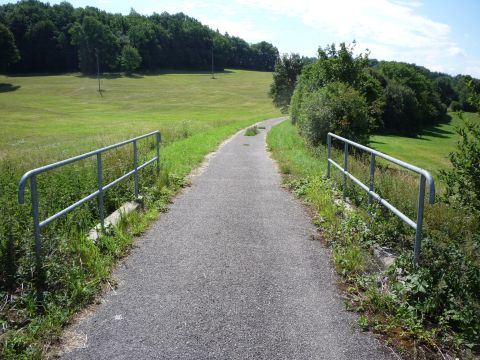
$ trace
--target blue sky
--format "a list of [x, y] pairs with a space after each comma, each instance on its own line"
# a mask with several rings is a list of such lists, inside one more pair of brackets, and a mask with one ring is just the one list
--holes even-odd
[[[314, 56], [318, 47], [332, 43], [357, 41], [357, 51], [371, 50], [370, 57], [385, 60], [395, 60], [411, 62], [454, 75], [458, 73], [469, 74], [480, 78], [480, 43], [478, 39], [480, 32], [478, 25], [480, 10], [480, 0], [328, 0], [177, 0], [173, 1], [153, 0], [70, 0], [74, 6], [93, 6], [112, 12], [128, 13], [132, 7], [141, 14], [160, 13], [164, 11], [172, 13], [183, 12], [197, 19], [214, 29], [241, 37], [250, 42], [265, 40], [277, 46], [281, 53], [294, 52], [309, 56]], [[11, 1], [0, 0], [0, 5]]]

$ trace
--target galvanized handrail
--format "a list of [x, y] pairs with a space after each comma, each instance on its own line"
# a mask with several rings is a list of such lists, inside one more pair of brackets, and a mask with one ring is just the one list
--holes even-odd
[[[429, 188], [429, 203], [433, 204], [435, 200], [435, 184], [433, 178], [429, 172], [425, 170], [385, 154], [329, 132], [327, 136], [328, 152], [327, 177], [330, 178], [330, 168], [332, 164], [340, 170], [344, 174], [343, 179], [343, 195], [344, 201], [346, 196], [347, 178], [348, 177], [368, 193], [368, 200], [369, 204], [372, 202], [373, 198], [386, 207], [416, 231], [413, 261], [415, 267], [417, 266], [420, 253], [422, 237], [423, 217], [424, 209], [425, 187], [426, 182], [428, 182]], [[374, 191], [374, 178], [376, 166], [376, 156], [391, 162], [416, 173], [420, 175], [419, 194], [418, 198], [416, 222], [412, 220]], [[348, 172], [348, 163], [349, 145], [355, 147], [371, 154], [370, 163], [370, 173], [369, 186], [365, 185], [358, 179]], [[331, 158], [331, 138], [338, 139], [344, 143], [344, 164], [343, 168]]]
[[[33, 223], [33, 232], [35, 240], [35, 247], [37, 279], [37, 295], [40, 300], [42, 298], [43, 284], [43, 274], [42, 267], [43, 260], [42, 251], [41, 228], [78, 207], [84, 203], [96, 197], [98, 201], [101, 229], [104, 232], [104, 200], [103, 193], [110, 188], [128, 177], [134, 174], [134, 189], [135, 197], [139, 198], [138, 179], [138, 171], [156, 161], [157, 177], [160, 172], [160, 149], [161, 135], [159, 131], [155, 131], [150, 133], [108, 146], [61, 161], [30, 170], [23, 175], [19, 183], [18, 200], [19, 204], [24, 204], [24, 198], [25, 188], [28, 180], [30, 180], [31, 194], [31, 200]], [[37, 175], [93, 156], [97, 157], [97, 190], [85, 197], [64, 209], [42, 221], [39, 218], [37, 182]], [[133, 144], [133, 169], [105, 186], [103, 184], [102, 153], [131, 143]], [[156, 142], [156, 156], [139, 166], [138, 164], [137, 145], [137, 141], [151, 136], [155, 136]]]

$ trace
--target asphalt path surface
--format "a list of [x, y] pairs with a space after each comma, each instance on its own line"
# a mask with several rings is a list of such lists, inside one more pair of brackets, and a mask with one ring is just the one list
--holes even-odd
[[137, 242], [137, 246], [116, 271], [119, 287], [105, 296], [104, 301], [88, 314], [83, 316], [67, 331], [63, 358], [70, 359], [391, 359], [393, 355], [371, 333], [362, 332], [355, 324], [356, 316], [346, 311], [336, 284], [337, 280], [330, 262], [328, 252], [319, 241], [311, 240], [315, 230], [302, 205], [281, 187], [281, 178], [266, 149], [265, 142], [266, 130], [283, 119], [271, 119], [260, 124], [267, 128], [251, 138], [240, 132], [218, 150], [203, 173], [193, 178], [192, 185], [175, 198], [168, 213], [162, 215]]

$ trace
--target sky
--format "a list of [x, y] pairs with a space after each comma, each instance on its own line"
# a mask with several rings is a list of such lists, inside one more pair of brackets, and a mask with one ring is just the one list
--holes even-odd
[[[370, 51], [370, 58], [402, 61], [419, 64], [433, 70], [455, 75], [460, 73], [467, 74], [480, 78], [480, 28], [478, 24], [480, 12], [480, 0], [280, 0], [110, 0], [69, 0], [76, 7], [93, 6], [110, 12], [128, 14], [132, 8], [139, 13], [148, 15], [154, 12], [160, 13], [166, 11], [170, 13], [182, 12], [197, 19], [215, 30], [242, 38], [249, 42], [268, 41], [277, 47], [281, 53], [297, 53], [307, 56], [316, 56], [318, 47], [333, 43], [357, 41], [356, 52]], [[0, 0], [0, 4], [11, 2]], [[62, 1], [49, 1], [53, 4]]]

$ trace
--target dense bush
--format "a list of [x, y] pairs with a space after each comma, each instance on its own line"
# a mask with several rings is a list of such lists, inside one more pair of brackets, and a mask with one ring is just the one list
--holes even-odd
[[307, 95], [298, 111], [297, 119], [300, 132], [311, 144], [315, 145], [326, 142], [327, 132], [332, 132], [339, 135], [361, 143], [368, 143], [370, 119], [368, 112], [368, 107], [366, 101], [356, 90], [342, 82], [333, 82], [318, 90]]
[[453, 78], [453, 85], [457, 95], [460, 106], [460, 110], [471, 112], [480, 111], [480, 105], [476, 102], [472, 102], [471, 100], [476, 94], [480, 93], [480, 80], [474, 79], [470, 76], [466, 75], [458, 75]]
[[477, 211], [480, 215], [480, 125], [471, 121], [466, 123], [464, 127], [457, 129], [458, 133], [461, 137], [456, 151], [450, 154], [450, 160], [452, 164], [452, 169], [441, 173], [443, 179], [447, 186], [446, 190], [446, 201], [458, 202], [469, 211]]
[[383, 124], [386, 129], [395, 131], [405, 135], [415, 135], [420, 128], [420, 116], [418, 108], [418, 102], [413, 91], [408, 87], [391, 80], [385, 89], [385, 107], [383, 115]]
[[127, 45], [122, 49], [121, 58], [121, 62], [122, 68], [127, 74], [131, 74], [134, 71], [140, 66], [142, 59], [137, 49], [129, 45]]
[[319, 59], [314, 63], [304, 67], [291, 101], [291, 119], [293, 123], [298, 123], [301, 133], [313, 144], [325, 142], [327, 132], [331, 131], [336, 133], [364, 143], [368, 142], [368, 133], [374, 121], [382, 111], [383, 103], [381, 96], [381, 82], [367, 70], [368, 58], [367, 54], [353, 55], [354, 46], [349, 47], [342, 42], [338, 50], [332, 45], [319, 49]]

